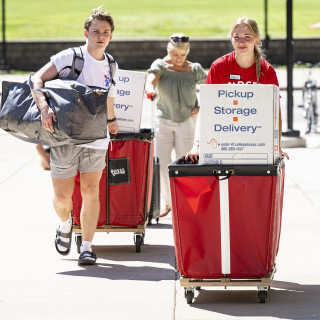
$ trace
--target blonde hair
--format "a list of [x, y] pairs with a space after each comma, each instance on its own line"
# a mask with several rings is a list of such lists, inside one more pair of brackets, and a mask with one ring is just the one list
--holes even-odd
[[105, 21], [109, 23], [111, 28], [112, 33], [114, 30], [114, 23], [113, 19], [110, 14], [110, 13], [107, 12], [102, 10], [103, 6], [104, 5], [102, 5], [95, 9], [92, 9], [91, 15], [86, 19], [84, 26], [87, 31], [89, 31], [89, 29], [93, 21], [96, 20]]
[[170, 39], [167, 46], [168, 53], [169, 53], [175, 50], [188, 54], [190, 50], [190, 46], [189, 41], [187, 42], [177, 41], [179, 42], [173, 42], [171, 39], [171, 37], [186, 37], [186, 35], [182, 33], [175, 33], [170, 36]]
[[[230, 33], [230, 38], [232, 38], [236, 28], [240, 25], [244, 24], [248, 27], [255, 37], [259, 37], [260, 39], [260, 33], [257, 22], [251, 18], [243, 17], [237, 20], [232, 27]], [[261, 73], [261, 59], [262, 55], [261, 50], [261, 42], [258, 43], [258, 44], [254, 46], [254, 57], [256, 65], [257, 84], [258, 82], [259, 84], [259, 80]]]

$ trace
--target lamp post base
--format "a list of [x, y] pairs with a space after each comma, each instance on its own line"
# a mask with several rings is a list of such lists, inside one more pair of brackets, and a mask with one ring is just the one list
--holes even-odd
[[298, 130], [288, 129], [284, 131], [282, 131], [282, 136], [293, 137], [300, 137], [300, 131]]

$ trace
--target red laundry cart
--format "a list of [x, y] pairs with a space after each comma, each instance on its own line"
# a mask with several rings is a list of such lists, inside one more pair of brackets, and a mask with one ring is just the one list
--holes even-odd
[[169, 167], [170, 184], [171, 188], [173, 229], [177, 262], [177, 268], [181, 274], [180, 284], [185, 288], [185, 296], [188, 303], [192, 303], [194, 296], [194, 289], [205, 286], [257, 286], [260, 302], [264, 303], [275, 271], [275, 260], [278, 251], [281, 225], [284, 183], [284, 160], [279, 161], [276, 165], [209, 165], [187, 164], [181, 159], [172, 163]]
[[[152, 192], [154, 133], [152, 129], [143, 129], [138, 133], [121, 133], [116, 135], [112, 138], [106, 158], [107, 166], [103, 171], [100, 183], [100, 211], [96, 232], [134, 232], [134, 240], [137, 253], [141, 250], [140, 246], [144, 243], [145, 230], [149, 212]], [[77, 174], [73, 197], [73, 219], [74, 223], [73, 232], [75, 233], [78, 252], [82, 241], [80, 215], [82, 204], [82, 199], [80, 189], [80, 174]]]

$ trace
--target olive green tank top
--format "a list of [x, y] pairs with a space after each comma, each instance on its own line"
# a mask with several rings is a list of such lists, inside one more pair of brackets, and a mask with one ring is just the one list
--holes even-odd
[[160, 75], [160, 78], [157, 85], [157, 91], [158, 95], [157, 100], [157, 116], [177, 122], [183, 122], [189, 119], [190, 115], [190, 110], [194, 107], [198, 107], [198, 103], [196, 95], [196, 84], [201, 84], [205, 83], [207, 74], [199, 63], [192, 63], [191, 72], [179, 72], [166, 69], [165, 62], [161, 59], [157, 59], [152, 64], [147, 73], [156, 73]]

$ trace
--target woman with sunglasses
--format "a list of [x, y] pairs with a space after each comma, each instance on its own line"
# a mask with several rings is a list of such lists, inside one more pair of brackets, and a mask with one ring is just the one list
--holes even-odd
[[[234, 51], [219, 58], [213, 62], [210, 69], [205, 84], [272, 84], [278, 86], [279, 85], [276, 73], [273, 67], [261, 56], [260, 47], [260, 35], [257, 23], [252, 19], [244, 17], [237, 20], [231, 28], [230, 36]], [[196, 135], [193, 147], [190, 152], [187, 153], [186, 158], [194, 163], [198, 163], [199, 149], [199, 117], [198, 119]], [[280, 112], [279, 132], [281, 133], [282, 121]], [[280, 157], [283, 155], [289, 159], [288, 155], [280, 149]]]
[[148, 71], [148, 76], [146, 86], [146, 92], [153, 95], [152, 97], [157, 99], [157, 108], [155, 130], [156, 140], [155, 138], [157, 156], [159, 157], [160, 167], [161, 211], [160, 217], [166, 216], [171, 210], [171, 201], [168, 172], [168, 165], [172, 162], [171, 155], [173, 148], [177, 157], [184, 155], [192, 147], [194, 136], [196, 116], [199, 111], [199, 107], [196, 95], [196, 85], [204, 83], [207, 76], [200, 63], [192, 63], [186, 59], [190, 49], [189, 38], [185, 35], [181, 33], [176, 33], [171, 36], [167, 46], [167, 55], [162, 59], [155, 60]]

